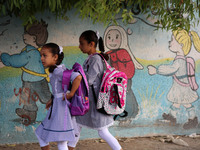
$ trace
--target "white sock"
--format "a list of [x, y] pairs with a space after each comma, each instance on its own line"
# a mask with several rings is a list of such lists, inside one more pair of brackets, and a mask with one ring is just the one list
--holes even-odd
[[58, 150], [68, 150], [67, 141], [59, 141], [61, 142], [57, 142], [57, 144]]

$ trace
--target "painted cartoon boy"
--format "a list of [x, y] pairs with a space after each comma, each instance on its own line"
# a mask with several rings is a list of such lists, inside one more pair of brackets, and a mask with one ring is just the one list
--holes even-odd
[[[40, 53], [37, 48], [39, 48], [46, 43], [48, 37], [47, 24], [43, 21], [39, 22], [36, 22], [31, 25], [26, 26], [24, 29], [23, 39], [25, 44], [26, 44], [25, 48], [18, 54], [10, 55], [7, 53], [2, 53], [0, 57], [2, 62], [5, 66], [10, 66], [16, 68], [21, 68], [22, 70], [22, 89], [20, 88], [18, 93], [19, 93], [20, 104], [23, 103], [23, 108], [18, 108], [16, 109], [16, 113], [19, 117], [23, 118], [27, 118], [30, 122], [35, 122], [37, 115], [38, 108], [36, 104], [37, 99], [38, 101], [39, 99], [41, 103], [46, 104], [51, 98], [51, 93], [48, 86], [48, 83], [45, 77], [47, 76], [47, 75], [41, 61]], [[17, 93], [14, 89], [15, 95]]]

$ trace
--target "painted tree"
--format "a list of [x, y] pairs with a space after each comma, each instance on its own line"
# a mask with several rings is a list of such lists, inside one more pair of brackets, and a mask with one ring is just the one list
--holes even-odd
[[159, 30], [159, 28], [168, 30], [172, 29], [176, 29], [179, 27], [188, 30], [190, 29], [191, 25], [196, 25], [199, 23], [198, 19], [200, 15], [200, 7], [199, 0], [138, 0], [0, 0], [0, 16], [12, 16], [14, 15], [19, 18], [23, 20], [23, 25], [31, 23], [39, 18], [36, 18], [36, 14], [41, 13], [48, 11], [56, 16], [56, 17], [68, 20], [68, 11], [73, 8], [77, 9], [77, 14], [84, 19], [89, 17], [94, 23], [101, 22], [106, 25], [110, 23], [110, 22], [117, 23], [117, 19], [121, 18], [124, 23], [127, 23], [142, 14], [146, 14], [146, 18], [154, 18], [158, 21], [155, 21], [154, 24]]

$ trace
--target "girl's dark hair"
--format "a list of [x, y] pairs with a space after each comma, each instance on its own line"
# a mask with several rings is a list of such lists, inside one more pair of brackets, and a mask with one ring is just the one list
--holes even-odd
[[52, 73], [57, 66], [55, 66], [58, 65], [60, 65], [61, 64], [63, 59], [64, 59], [64, 54], [62, 51], [60, 54], [60, 49], [58, 45], [54, 43], [48, 43], [43, 46], [44, 47], [49, 49], [49, 50], [53, 55], [53, 56], [57, 54], [58, 55], [58, 59], [57, 59], [56, 65], [53, 66], [50, 66], [49, 68], [49, 72], [51, 72]]
[[108, 54], [103, 53], [105, 52], [102, 36], [101, 38], [100, 36], [99, 40], [95, 32], [91, 30], [86, 30], [88, 31], [84, 31], [80, 36], [80, 37], [85, 39], [88, 43], [94, 42], [95, 44], [95, 46], [96, 48], [98, 43], [99, 49], [101, 52], [101, 53], [106, 60], [110, 59], [109, 58]]

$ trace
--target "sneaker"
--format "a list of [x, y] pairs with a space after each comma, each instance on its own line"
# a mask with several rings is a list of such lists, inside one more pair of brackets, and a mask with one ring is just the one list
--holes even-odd
[[22, 118], [22, 122], [24, 125], [28, 125], [33, 122], [35, 122], [37, 116], [37, 112], [35, 110], [34, 112], [26, 110], [22, 108], [17, 108], [15, 111], [18, 116]]
[[175, 124], [176, 124], [176, 118], [174, 117], [170, 114], [163, 113], [165, 114], [162, 115], [163, 119], [168, 120], [172, 123]]
[[187, 121], [183, 126], [184, 129], [189, 129], [197, 127], [198, 123], [198, 118], [196, 117], [193, 119], [188, 119], [188, 123]]

